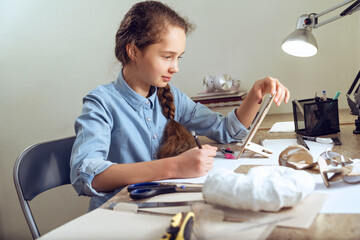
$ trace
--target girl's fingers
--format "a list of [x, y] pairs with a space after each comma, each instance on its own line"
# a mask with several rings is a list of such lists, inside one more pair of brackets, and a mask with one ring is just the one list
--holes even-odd
[[287, 88], [286, 87], [285, 100], [284, 99], [285, 103], [288, 103], [290, 98], [290, 90], [289, 92]]
[[269, 77], [271, 81], [271, 83], [270, 90], [271, 94], [275, 94], [276, 90], [277, 90], [277, 86], [279, 83], [278, 79]]
[[280, 105], [283, 100], [285, 96], [285, 89], [282, 87], [281, 86], [278, 90], [278, 91], [274, 100], [278, 106]]

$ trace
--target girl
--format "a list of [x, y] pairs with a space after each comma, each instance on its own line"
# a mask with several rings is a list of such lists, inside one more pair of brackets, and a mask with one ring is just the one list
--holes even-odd
[[101, 205], [128, 184], [174, 178], [186, 178], [203, 176], [211, 169], [217, 149], [206, 144], [202, 149], [198, 149], [189, 131], [195, 130], [197, 134], [206, 136], [218, 142], [225, 143], [241, 140], [245, 135], [258, 110], [264, 94], [276, 92], [275, 102], [278, 106], [284, 99], [287, 103], [290, 96], [288, 90], [276, 79], [269, 77], [255, 82], [241, 106], [225, 116], [213, 112], [203, 105], [195, 103], [177, 88], [169, 84], [172, 76], [179, 71], [178, 62], [185, 51], [186, 34], [191, 30], [191, 25], [166, 5], [152, 0], [135, 4], [125, 16], [116, 35], [115, 55], [121, 63], [123, 68], [116, 81], [99, 87], [89, 93], [83, 100], [84, 106], [81, 114], [75, 122], [76, 139], [73, 147], [71, 159], [71, 177], [72, 183], [78, 194], [92, 196], [89, 211]]

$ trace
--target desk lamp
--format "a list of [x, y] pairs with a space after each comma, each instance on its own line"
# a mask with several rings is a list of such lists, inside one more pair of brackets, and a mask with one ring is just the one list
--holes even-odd
[[[318, 49], [317, 43], [315, 38], [311, 32], [313, 28], [317, 28], [331, 22], [348, 15], [350, 15], [354, 12], [360, 10], [360, 0], [347, 0], [339, 4], [322, 12], [318, 13], [305, 14], [300, 16], [296, 26], [296, 30], [287, 37], [284, 41], [282, 45], [282, 49], [287, 53], [294, 56], [303, 57], [309, 57], [314, 55], [317, 53]], [[355, 89], [354, 96], [355, 102], [350, 97], [351, 92], [353, 91], [360, 77], [360, 72], [359, 72], [349, 90], [346, 96], [352, 115], [357, 115], [358, 119], [355, 122], [356, 129], [352, 132], [355, 134], [360, 134], [360, 93], [359, 91], [360, 85]], [[320, 22], [318, 18], [343, 6], [350, 4], [352, 1], [353, 3], [339, 14], [335, 16], [324, 21]]]
[[[295, 31], [288, 36], [284, 41], [282, 45], [282, 49], [287, 53], [294, 56], [303, 57], [308, 57], [312, 56], [316, 54], [318, 50], [318, 46], [315, 38], [312, 33], [312, 28], [317, 28], [331, 22], [348, 15], [350, 15], [354, 12], [360, 10], [360, 0], [347, 0], [337, 5], [322, 12], [318, 13], [313, 13], [301, 15], [298, 19]], [[341, 7], [351, 3], [351, 2], [355, 2], [348, 7], [338, 15], [335, 16], [324, 21], [320, 22], [318, 18]]]

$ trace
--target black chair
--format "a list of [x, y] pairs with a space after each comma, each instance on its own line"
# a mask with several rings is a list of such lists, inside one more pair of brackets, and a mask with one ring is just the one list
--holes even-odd
[[32, 235], [34, 239], [40, 237], [40, 234], [29, 205], [29, 201], [41, 193], [47, 190], [63, 185], [70, 184], [70, 160], [71, 152], [75, 137], [71, 137], [62, 139], [36, 144], [30, 146], [23, 151], [17, 159], [14, 168], [13, 177], [15, 186], [21, 207]]

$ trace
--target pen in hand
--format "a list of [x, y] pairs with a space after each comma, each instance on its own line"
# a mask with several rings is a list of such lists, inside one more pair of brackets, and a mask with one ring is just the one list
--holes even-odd
[[202, 149], [202, 147], [196, 134], [195, 131], [191, 131], [191, 135], [192, 134], [197, 145], [199, 149]]

